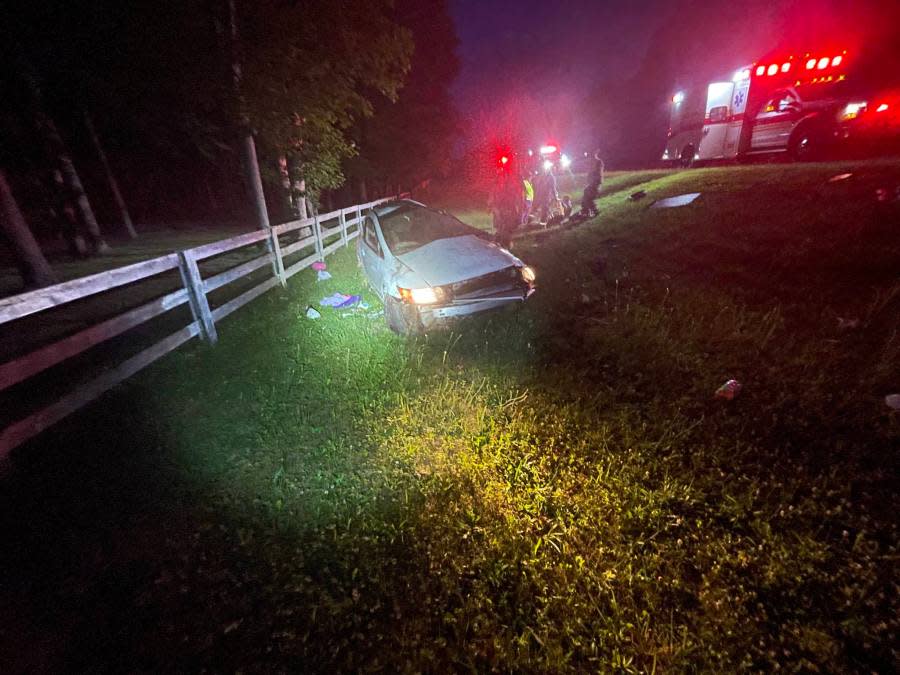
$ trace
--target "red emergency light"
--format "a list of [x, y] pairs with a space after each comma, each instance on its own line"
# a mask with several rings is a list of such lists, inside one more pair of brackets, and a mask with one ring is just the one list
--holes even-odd
[[505, 156], [501, 156], [499, 162], [500, 160], [501, 165], [505, 165], [509, 162], [509, 158], [508, 157], [504, 155]]
[[792, 65], [788, 62], [786, 62], [782, 64], [781, 68], [781, 72], [784, 73], [790, 72], [789, 71]]
[[548, 144], [540, 147], [540, 154], [552, 154], [558, 151], [558, 147], [553, 144]]
[[816, 66], [817, 60], [814, 58], [810, 58], [806, 63], [806, 68], [807, 70], [811, 70], [815, 68]]
[[826, 57], [821, 57], [818, 62], [817, 67], [819, 70], [823, 70], [828, 67], [830, 59]]
[[888, 110], [890, 106], [886, 103], [882, 103], [876, 108], [876, 112], [884, 112]]
[[761, 76], [765, 73], [766, 69], [765, 66], [761, 65], [759, 66], [758, 66], [756, 70], [756, 74], [757, 76]]

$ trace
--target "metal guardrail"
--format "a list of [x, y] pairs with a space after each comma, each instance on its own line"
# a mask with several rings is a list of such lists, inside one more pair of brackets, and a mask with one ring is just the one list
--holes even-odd
[[[215, 323], [273, 287], [286, 284], [287, 279], [342, 247], [360, 234], [364, 211], [395, 198], [386, 198], [271, 227], [266, 231], [256, 231], [73, 280], [0, 300], [0, 325], [119, 287], [139, 282], [178, 268], [183, 287], [0, 365], [0, 391], [10, 388], [99, 344], [184, 304], [189, 305], [193, 319], [190, 323], [94, 378], [80, 385], [51, 404], [6, 427], [0, 434], [0, 461], [14, 449], [184, 343], [197, 336], [213, 344], [218, 340]], [[267, 253], [204, 279], [197, 262], [262, 242], [267, 244]], [[272, 276], [214, 309], [209, 308], [208, 294], [246, 276], [267, 264], [272, 266]], [[285, 268], [285, 258], [313, 245], [314, 252]], [[309, 235], [283, 247], [279, 237], [306, 229]], [[322, 224], [335, 219], [338, 225], [328, 228]], [[327, 245], [326, 241], [337, 235], [341, 238]]]

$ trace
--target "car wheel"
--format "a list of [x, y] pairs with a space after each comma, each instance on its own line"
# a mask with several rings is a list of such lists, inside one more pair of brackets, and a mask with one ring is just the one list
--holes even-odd
[[398, 300], [386, 294], [384, 303], [385, 317], [388, 328], [394, 332], [401, 335], [414, 336], [423, 334], [424, 330], [418, 314], [417, 308], [413, 305], [402, 303]]

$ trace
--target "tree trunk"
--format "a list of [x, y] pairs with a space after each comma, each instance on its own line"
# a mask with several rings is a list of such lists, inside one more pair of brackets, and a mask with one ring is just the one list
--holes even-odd
[[55, 276], [25, 220], [16, 202], [3, 170], [0, 168], [0, 231], [9, 242], [26, 287], [43, 287], [55, 283]]
[[298, 211], [292, 190], [287, 157], [281, 154], [278, 159], [278, 167], [282, 192], [283, 203], [286, 219], [296, 218]]
[[38, 129], [44, 140], [48, 150], [63, 178], [67, 196], [74, 204], [82, 227], [93, 251], [97, 253], [107, 252], [109, 248], [104, 239], [92, 208], [70, 154], [62, 138], [54, 121], [44, 109], [43, 97], [38, 76], [29, 63], [20, 55], [18, 59], [22, 76], [28, 88]]
[[86, 128], [105, 172], [109, 186], [119, 212], [120, 217], [129, 237], [133, 239], [137, 237], [137, 233], [135, 229], [128, 210], [120, 191], [118, 183], [112, 171], [106, 155], [87, 109], [84, 109], [83, 115]]
[[252, 132], [250, 121], [242, 91], [242, 67], [236, 0], [228, 0], [228, 8], [230, 35], [230, 50], [233, 85], [238, 108], [238, 119], [241, 136], [241, 146], [240, 157], [246, 183], [253, 198], [259, 229], [269, 229], [269, 218], [258, 163], [255, 142]]

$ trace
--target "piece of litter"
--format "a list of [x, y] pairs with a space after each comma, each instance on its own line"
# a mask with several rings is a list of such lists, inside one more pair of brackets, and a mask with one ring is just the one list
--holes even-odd
[[321, 269], [317, 271], [317, 281], [322, 281], [327, 280], [332, 278], [332, 275], [326, 270]]
[[340, 304], [335, 307], [345, 308], [353, 306], [361, 301], [361, 296], [357, 295], [346, 296], [346, 299]]
[[631, 194], [628, 198], [632, 201], [637, 201], [644, 198], [647, 194], [645, 190], [640, 190]]
[[321, 318], [321, 313], [311, 306], [307, 308], [306, 317], [310, 319], [316, 319]]
[[727, 400], [732, 400], [738, 396], [743, 386], [736, 380], [731, 379], [718, 388], [715, 393], [715, 397]]
[[834, 183], [842, 181], [852, 177], [853, 173], [845, 173], [839, 174], [831, 177], [828, 180], [829, 183]]
[[701, 193], [689, 193], [659, 200], [652, 204], [651, 208], [670, 208], [684, 206], [689, 204], [699, 197]]
[[855, 318], [846, 319], [841, 317], [837, 317], [839, 330], [850, 330], [854, 329], [858, 327], [860, 323], [859, 319]]
[[326, 264], [322, 261], [317, 261], [311, 264], [311, 266], [313, 270], [320, 271], [324, 271], [326, 268]]
[[335, 293], [330, 296], [326, 297], [319, 301], [319, 305], [325, 307], [341, 307], [353, 296], [340, 293]]
[[900, 394], [890, 394], [885, 397], [885, 403], [891, 408], [895, 410], [900, 410]]
[[374, 319], [383, 316], [383, 310], [381, 310], [377, 311], [371, 312], [366, 315], [369, 319]]

